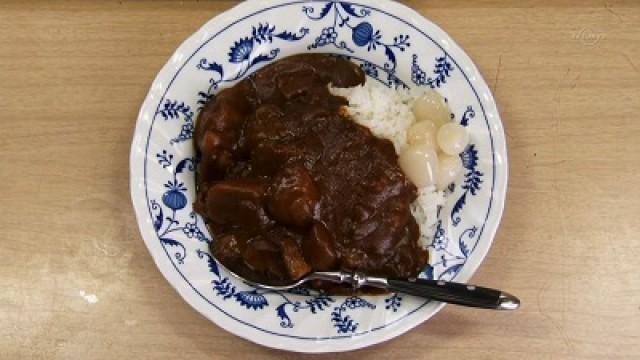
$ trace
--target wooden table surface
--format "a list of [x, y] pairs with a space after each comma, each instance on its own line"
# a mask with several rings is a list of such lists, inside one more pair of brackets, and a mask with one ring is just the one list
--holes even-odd
[[[160, 275], [140, 238], [129, 197], [128, 154], [138, 110], [154, 76], [181, 41], [211, 17], [233, 6], [236, 1], [4, 1], [0, 5], [0, 203], [0, 359], [296, 359], [303, 356], [264, 348], [227, 333], [192, 310]], [[522, 298], [523, 307], [513, 314], [448, 307], [431, 320], [400, 337], [377, 346], [324, 358], [369, 359], [415, 358], [450, 359], [640, 359], [640, 181], [636, 167], [640, 164], [640, 3], [636, 1], [433, 1], [406, 1], [443, 28], [472, 56], [496, 96], [506, 129], [510, 164], [510, 179], [505, 213], [494, 246], [473, 281], [511, 290]]]

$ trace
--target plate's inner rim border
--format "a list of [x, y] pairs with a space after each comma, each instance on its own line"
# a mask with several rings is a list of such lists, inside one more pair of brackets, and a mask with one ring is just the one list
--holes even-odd
[[[435, 40], [410, 22], [386, 11], [372, 6], [349, 1], [349, 3], [381, 13], [405, 24], [424, 36], [444, 52], [455, 64], [471, 88], [481, 108], [490, 139], [492, 160], [492, 183], [487, 212], [478, 236], [478, 242], [482, 237], [483, 231], [491, 212], [494, 195], [496, 178], [495, 147], [492, 131], [482, 100], [464, 70], [452, 56]], [[197, 53], [212, 40], [231, 27], [249, 18], [267, 11], [296, 4], [309, 3], [304, 0], [298, 0], [263, 8], [244, 16], [222, 28], [196, 48], [193, 52], [176, 71], [159, 101], [151, 122], [147, 136], [144, 157], [144, 186], [146, 203], [151, 220], [153, 216], [149, 203], [149, 198], [147, 182], [147, 173], [148, 153], [152, 130], [156, 120], [158, 111], [169, 90], [178, 76], [184, 68]], [[389, 327], [417, 312], [431, 301], [426, 301], [419, 306], [391, 322], [353, 334], [322, 337], [313, 337], [299, 336], [281, 333], [261, 328], [243, 320], [229, 313], [211, 301], [196, 288], [191, 283], [179, 269], [165, 247], [161, 246], [175, 269], [185, 281], [202, 299], [227, 316], [242, 324], [271, 335], [302, 340], [329, 340], [349, 338], [360, 336]], [[314, 2], [328, 2], [332, 0], [318, 0]], [[199, 33], [201, 28], [192, 35]], [[187, 39], [180, 47], [186, 44]], [[443, 32], [447, 38], [451, 38]], [[423, 17], [424, 21], [430, 22]]]

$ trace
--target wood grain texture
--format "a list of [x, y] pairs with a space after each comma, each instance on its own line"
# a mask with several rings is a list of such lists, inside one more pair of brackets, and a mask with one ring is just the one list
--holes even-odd
[[[137, 112], [154, 76], [180, 42], [214, 15], [235, 5], [235, 1], [4, 1], [0, 3], [0, 283], [0, 359], [297, 359], [303, 356], [263, 348], [229, 334], [193, 311], [160, 275], [143, 245], [133, 216], [128, 187], [128, 153]], [[638, 168], [640, 157], [640, 3], [636, 1], [494, 1], [409, 1], [405, 2], [444, 28], [474, 59], [496, 96], [508, 138], [510, 178], [506, 210], [495, 244], [473, 281], [509, 290], [521, 296], [524, 306], [514, 314], [447, 307], [432, 320], [391, 341], [366, 349], [324, 358], [353, 359], [429, 358], [434, 359], [640, 359], [640, 184]], [[79, 293], [95, 294], [99, 302], [89, 303]]]

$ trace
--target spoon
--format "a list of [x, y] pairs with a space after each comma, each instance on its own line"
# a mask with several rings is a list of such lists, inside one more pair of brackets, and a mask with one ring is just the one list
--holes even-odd
[[338, 271], [332, 272], [312, 272], [292, 283], [284, 285], [271, 285], [259, 283], [246, 279], [227, 269], [233, 276], [254, 287], [272, 290], [282, 291], [291, 289], [313, 280], [320, 280], [341, 283], [351, 284], [354, 290], [365, 286], [369, 286], [383, 289], [393, 292], [401, 292], [407, 294], [447, 303], [471, 307], [500, 310], [516, 310], [520, 305], [520, 300], [509, 293], [494, 289], [472, 285], [441, 280], [433, 280], [414, 278], [389, 278], [369, 276], [360, 272], [351, 273]]

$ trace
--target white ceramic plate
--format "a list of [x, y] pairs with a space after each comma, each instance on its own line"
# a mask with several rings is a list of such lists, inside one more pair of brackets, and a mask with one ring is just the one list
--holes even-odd
[[403, 333], [433, 316], [444, 305], [404, 295], [349, 297], [324, 295], [301, 290], [290, 292], [271, 292], [252, 288], [228, 276], [208, 254], [210, 237], [200, 217], [194, 214], [191, 206], [195, 193], [193, 145], [191, 139], [196, 114], [207, 97], [270, 62], [299, 52], [327, 52], [345, 55], [362, 66], [371, 81], [380, 81], [392, 87], [433, 87], [447, 98], [457, 121], [467, 127], [471, 135], [471, 144], [461, 156], [465, 167], [464, 175], [449, 191], [446, 204], [440, 211], [438, 230], [430, 247], [431, 261], [421, 276], [466, 282], [481, 263], [491, 244], [502, 213], [507, 181], [507, 163], [504, 134], [495, 102], [485, 82], [467, 55], [438, 27], [407, 7], [391, 1], [365, 0], [355, 2], [278, 0], [274, 1], [247, 1], [211, 20], [182, 44], [156, 77], [139, 113], [130, 157], [131, 195], [142, 236], [160, 271], [191, 306], [224, 329], [259, 344], [292, 351], [327, 352], [357, 349], [387, 340]]

